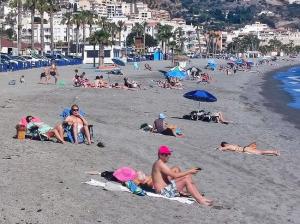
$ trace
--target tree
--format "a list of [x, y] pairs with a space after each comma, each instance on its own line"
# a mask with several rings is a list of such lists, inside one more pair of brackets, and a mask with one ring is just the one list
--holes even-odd
[[81, 14], [79, 13], [73, 13], [71, 19], [71, 24], [74, 24], [76, 27], [76, 33], [75, 37], [76, 41], [76, 56], [78, 56], [79, 50], [79, 32], [81, 24]]
[[103, 66], [104, 62], [104, 46], [110, 45], [111, 43], [110, 39], [109, 41], [110, 35], [106, 30], [102, 29], [100, 30], [95, 31], [91, 37], [91, 41], [92, 40], [99, 45], [99, 66]]
[[58, 5], [56, 0], [46, 0], [47, 4], [47, 12], [49, 13], [50, 19], [50, 34], [51, 36], [50, 47], [52, 54], [54, 50], [54, 26], [53, 22], [54, 18], [54, 13], [60, 10], [59, 7], [59, 3]]
[[202, 53], [201, 50], [201, 45], [200, 32], [200, 30], [201, 32], [200, 27], [198, 23], [196, 26], [196, 32], [197, 38], [199, 49], [199, 53], [201, 54]]
[[48, 5], [46, 1], [42, 0], [38, 0], [37, 5], [37, 9], [39, 12], [41, 16], [40, 38], [41, 38], [41, 52], [43, 56], [44, 53], [45, 46], [44, 39], [44, 14], [47, 10], [48, 9]]
[[25, 0], [24, 7], [26, 10], [30, 10], [31, 20], [31, 48], [34, 49], [34, 26], [35, 10], [37, 9], [37, 5], [39, 0]]
[[96, 19], [97, 17], [95, 13], [91, 11], [86, 11], [87, 20], [86, 21], [89, 26], [89, 35], [92, 35], [93, 27], [94, 24], [96, 24]]
[[166, 50], [167, 42], [168, 44], [170, 38], [172, 37], [173, 33], [172, 34], [173, 27], [169, 25], [164, 25], [158, 24], [157, 27], [158, 29], [157, 34], [157, 38], [161, 41], [162, 45], [162, 49], [164, 49], [164, 53], [166, 54], [167, 52], [167, 48]]
[[178, 27], [180, 28], [175, 29], [174, 34], [176, 40], [179, 44], [179, 48], [181, 53], [185, 52], [184, 51], [184, 43], [186, 40], [186, 38], [184, 36], [184, 32], [182, 28], [183, 27]]
[[282, 45], [283, 45], [282, 42], [275, 38], [270, 40], [269, 39], [268, 45], [272, 48], [270, 49], [277, 51], [275, 52], [279, 52]]
[[117, 22], [117, 29], [119, 36], [119, 46], [121, 47], [122, 32], [125, 28], [125, 21], [121, 21], [121, 20]]
[[143, 48], [143, 52], [145, 55], [146, 46], [145, 42], [147, 41], [145, 41], [146, 37], [146, 30], [148, 26], [148, 24], [145, 20], [142, 24], [143, 28], [143, 45], [144, 43]]
[[71, 54], [70, 53], [70, 30], [72, 23], [72, 13], [70, 12], [65, 12], [67, 13], [63, 14], [63, 17], [61, 21], [61, 24], [66, 24], [67, 26], [66, 32], [67, 36], [67, 39], [66, 39], [68, 47], [67, 51], [67, 55]]
[[18, 54], [20, 55], [21, 50], [22, 34], [22, 17], [23, 1], [21, 0], [11, 0], [10, 3], [10, 7], [18, 9], [17, 10], [17, 15], [18, 27], [17, 26], [18, 33], [17, 31], [18, 35], [17, 35], [18, 37], [17, 42]]

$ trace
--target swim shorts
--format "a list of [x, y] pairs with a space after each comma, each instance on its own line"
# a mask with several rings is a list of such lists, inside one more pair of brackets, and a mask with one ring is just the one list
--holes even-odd
[[166, 197], [171, 198], [178, 196], [179, 196], [179, 194], [177, 190], [176, 184], [174, 180], [171, 180], [169, 185], [168, 185], [164, 188], [162, 189], [160, 193], [161, 195]]

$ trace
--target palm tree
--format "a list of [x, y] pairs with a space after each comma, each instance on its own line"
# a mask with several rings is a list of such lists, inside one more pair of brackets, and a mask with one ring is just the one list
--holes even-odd
[[79, 31], [81, 24], [81, 14], [79, 13], [73, 13], [72, 16], [71, 20], [71, 24], [77, 25], [76, 26], [76, 37], [75, 35], [76, 43], [76, 56], [78, 56], [79, 48]]
[[117, 29], [119, 36], [119, 46], [121, 47], [122, 32], [124, 30], [125, 26], [125, 21], [121, 21], [121, 20], [117, 22]]
[[[94, 53], [96, 50], [96, 48], [95, 50], [97, 42], [96, 35], [92, 34], [91, 33], [88, 39], [89, 43], [89, 44], [93, 45], [93, 49]], [[93, 54], [93, 65], [95, 68], [95, 54]]]
[[107, 31], [109, 31], [110, 34], [111, 44], [114, 42], [116, 33], [118, 29], [116, 24], [114, 23], [109, 23], [109, 25]]
[[110, 24], [107, 19], [107, 17], [101, 17], [98, 21], [98, 26], [99, 24], [100, 28], [104, 29], [108, 29], [108, 28]]
[[268, 46], [269, 44], [271, 48], [272, 46], [272, 50], [276, 50], [276, 52], [278, 52], [283, 44], [282, 43], [282, 42], [275, 38], [273, 39], [272, 39], [268, 42]]
[[175, 37], [177, 41], [178, 43], [179, 41], [179, 48], [181, 53], [183, 53], [184, 49], [184, 43], [186, 40], [186, 38], [184, 36], [184, 32], [182, 28], [183, 27], [180, 27], [176, 29], [175, 32]]
[[82, 28], [83, 33], [82, 31], [83, 36], [82, 41], [83, 39], [82, 44], [82, 58], [84, 58], [84, 50], [86, 39], [86, 24], [88, 23], [89, 11], [87, 11], [83, 10], [85, 11], [80, 11], [79, 13], [80, 21]]
[[96, 19], [97, 17], [95, 13], [91, 11], [86, 11], [86, 15], [87, 19], [86, 21], [89, 26], [89, 34], [91, 37], [93, 29], [93, 25], [96, 23]]
[[9, 4], [10, 4], [10, 7], [15, 8], [17, 8], [17, 20], [18, 24], [17, 31], [18, 29], [17, 35], [18, 37], [17, 42], [18, 54], [20, 55], [21, 50], [22, 34], [22, 15], [23, 1], [21, 0], [11, 0]]
[[58, 11], [59, 11], [59, 5], [56, 0], [46, 0], [48, 6], [47, 7], [47, 12], [49, 13], [50, 17], [50, 32], [51, 36], [50, 47], [52, 53], [53, 53], [54, 47], [54, 26], [53, 22], [54, 18], [54, 13]]
[[201, 54], [202, 53], [201, 50], [201, 46], [200, 31], [200, 27], [198, 23], [196, 26], [196, 32], [199, 48], [199, 53]]
[[67, 33], [66, 31], [67, 35], [67, 40], [66, 40], [68, 45], [67, 54], [68, 56], [70, 53], [70, 28], [72, 24], [72, 13], [70, 12], [65, 12], [67, 13], [63, 14], [63, 18], [62, 19], [61, 24], [66, 24], [67, 26], [67, 31], [66, 29]]
[[39, 0], [25, 0], [24, 7], [25, 9], [29, 9], [30, 10], [31, 18], [31, 48], [34, 49], [34, 26], [35, 10], [37, 9], [37, 5]]
[[91, 37], [92, 40], [99, 45], [99, 66], [103, 66], [104, 62], [104, 46], [105, 46], [109, 45], [111, 41], [109, 40], [110, 36], [109, 32], [108, 32], [104, 29], [99, 30], [95, 31]]
[[44, 14], [47, 10], [48, 6], [47, 2], [46, 2], [43, 0], [38, 0], [37, 5], [37, 10], [39, 11], [41, 18], [40, 36], [41, 40], [41, 52], [43, 56], [44, 53], [45, 44], [44, 41]]
[[172, 31], [173, 27], [169, 25], [164, 25], [158, 24], [157, 28], [158, 28], [157, 38], [161, 41], [162, 45], [162, 49], [164, 49], [164, 53], [166, 54], [167, 52], [166, 47], [169, 40], [172, 36], [173, 35]]
[[145, 46], [146, 42], [145, 44], [146, 40], [145, 42], [146, 36], [146, 30], [148, 26], [148, 24], [145, 20], [142, 24], [143, 28], [143, 45], [144, 43], [143, 50], [144, 55], [145, 54], [146, 44]]

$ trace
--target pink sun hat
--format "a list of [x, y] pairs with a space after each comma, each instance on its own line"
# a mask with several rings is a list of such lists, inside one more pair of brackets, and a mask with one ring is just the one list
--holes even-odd
[[161, 146], [160, 146], [158, 150], [158, 154], [167, 154], [171, 155], [172, 154], [172, 150], [167, 146], [163, 145]]
[[122, 167], [118, 169], [113, 173], [113, 176], [119, 180], [119, 181], [124, 182], [128, 181], [133, 180], [137, 177], [137, 174], [135, 170], [129, 167]]

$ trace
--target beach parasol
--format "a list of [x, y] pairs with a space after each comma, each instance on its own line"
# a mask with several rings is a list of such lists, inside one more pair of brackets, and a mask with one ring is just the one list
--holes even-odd
[[182, 80], [182, 79], [186, 78], [187, 74], [186, 72], [182, 70], [178, 67], [176, 67], [170, 70], [166, 73], [165, 74], [166, 77], [171, 78], [177, 78]]
[[191, 91], [184, 94], [183, 96], [188, 99], [194, 100], [199, 102], [199, 109], [200, 107], [200, 102], [214, 102], [217, 101], [217, 98], [210, 93], [206, 91], [202, 90], [193, 90], [195, 91]]
[[121, 66], [125, 66], [125, 63], [122, 59], [118, 58], [114, 58], [111, 60], [115, 63], [114, 64]]

